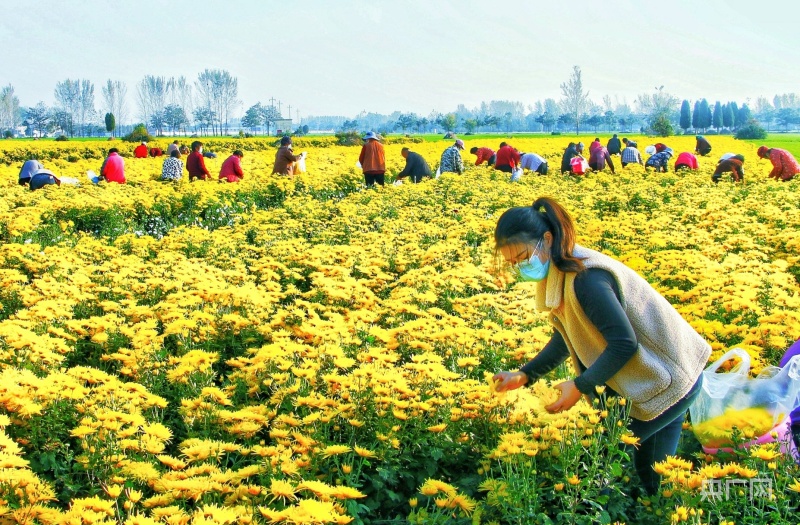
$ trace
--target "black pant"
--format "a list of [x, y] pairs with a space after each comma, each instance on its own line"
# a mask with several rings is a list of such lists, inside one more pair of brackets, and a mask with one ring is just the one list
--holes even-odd
[[702, 386], [702, 374], [686, 395], [660, 415], [649, 421], [643, 421], [632, 418], [629, 427], [633, 435], [640, 438], [640, 444], [637, 450], [632, 451], [634, 466], [647, 493], [651, 495], [656, 494], [660, 485], [660, 476], [654, 471], [653, 467], [656, 462], [664, 461], [667, 457], [675, 454], [681, 433], [683, 423], [688, 409], [699, 393]]
[[496, 158], [496, 154], [493, 154], [489, 159], [487, 163], [488, 166], [492, 166], [495, 164]]
[[373, 186], [376, 182], [382, 186], [385, 184], [385, 173], [375, 173], [369, 174], [365, 173], [364, 175], [365, 179], [365, 183], [367, 187]]
[[513, 169], [512, 168], [510, 165], [505, 165], [501, 166], [495, 166], [495, 169], [508, 173], [512, 173]]

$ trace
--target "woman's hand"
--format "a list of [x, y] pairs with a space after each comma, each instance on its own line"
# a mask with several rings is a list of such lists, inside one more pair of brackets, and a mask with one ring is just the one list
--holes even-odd
[[574, 381], [566, 381], [554, 386], [555, 388], [561, 391], [561, 395], [557, 401], [545, 407], [546, 410], [551, 413], [556, 413], [568, 410], [574, 406], [579, 400], [582, 394], [577, 388], [574, 383]]
[[515, 372], [503, 371], [496, 374], [492, 378], [495, 384], [495, 392], [503, 392], [519, 388], [527, 384], [528, 378], [524, 372], [518, 371]]

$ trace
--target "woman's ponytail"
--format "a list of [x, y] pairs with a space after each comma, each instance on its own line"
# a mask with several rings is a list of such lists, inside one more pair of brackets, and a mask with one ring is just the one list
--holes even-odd
[[582, 261], [573, 255], [576, 237], [574, 224], [568, 212], [556, 201], [548, 197], [539, 197], [532, 205], [533, 211], [544, 219], [553, 237], [551, 249], [551, 258], [556, 267], [563, 272], [578, 272], [584, 269]]

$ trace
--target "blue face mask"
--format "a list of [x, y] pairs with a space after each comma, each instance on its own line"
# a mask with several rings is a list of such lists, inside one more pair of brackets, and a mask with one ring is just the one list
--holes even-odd
[[546, 263], [542, 263], [539, 258], [539, 254], [542, 246], [541, 240], [537, 245], [532, 256], [528, 260], [517, 263], [517, 269], [519, 273], [520, 280], [536, 282], [540, 281], [546, 278], [548, 274], [550, 263], [549, 257]]

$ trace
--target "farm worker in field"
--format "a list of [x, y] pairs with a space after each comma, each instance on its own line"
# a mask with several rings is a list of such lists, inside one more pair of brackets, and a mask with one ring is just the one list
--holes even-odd
[[232, 155], [227, 158], [223, 163], [220, 170], [219, 177], [219, 181], [235, 182], [239, 182], [244, 176], [241, 164], [241, 160], [243, 157], [243, 152], [240, 150], [235, 150]]
[[597, 146], [590, 152], [589, 164], [590, 168], [595, 171], [603, 171], [607, 162], [612, 174], [615, 174], [615, 168], [608, 150], [597, 141]]
[[25, 185], [29, 183], [33, 175], [38, 171], [44, 168], [43, 164], [36, 159], [31, 158], [24, 163], [21, 168], [19, 175], [19, 185]]
[[166, 153], [167, 155], [171, 155], [172, 151], [179, 151], [179, 142], [180, 141], [176, 140], [174, 142], [169, 145]]
[[480, 165], [484, 162], [486, 162], [488, 166], [494, 166], [496, 158], [495, 152], [491, 149], [487, 147], [474, 147], [470, 149], [470, 153], [476, 155], [475, 166]]
[[561, 169], [562, 173], [571, 172], [571, 166], [570, 162], [573, 157], [578, 156], [578, 153], [575, 142], [570, 142], [565, 150], [562, 158], [562, 162]]
[[181, 179], [183, 171], [183, 164], [180, 152], [177, 148], [172, 150], [169, 157], [164, 160], [162, 167], [161, 181], [177, 181]]
[[705, 137], [701, 135], [696, 135], [696, 148], [695, 153], [704, 156], [708, 155], [711, 151], [711, 145]]
[[143, 141], [134, 149], [134, 158], [146, 158], [148, 155], [148, 151], [147, 142]]
[[521, 159], [518, 151], [505, 142], [501, 142], [498, 150], [496, 154], [495, 169], [508, 173], [512, 173], [519, 164]]
[[640, 153], [635, 142], [624, 139], [626, 146], [621, 153], [621, 164], [624, 169], [628, 164], [637, 163], [643, 166], [643, 161]]
[[583, 395], [592, 396], [606, 388], [614, 395], [624, 396], [630, 406], [630, 431], [640, 440], [638, 449], [633, 451], [634, 464], [646, 493], [656, 494], [661, 480], [652, 467], [655, 463], [675, 454], [687, 410], [701, 389], [703, 371], [711, 352], [710, 346], [648, 282], [633, 270], [611, 257], [575, 244], [576, 234], [572, 218], [562, 206], [550, 198], [539, 198], [530, 206], [511, 208], [501, 215], [495, 229], [496, 251], [516, 270], [519, 280], [536, 282], [535, 302], [537, 310], [548, 312], [555, 330], [550, 340], [534, 358], [517, 371], [501, 371], [494, 376], [495, 389], [501, 392], [532, 384], [570, 358], [576, 378], [556, 385], [561, 394], [558, 400], [544, 408], [553, 414], [572, 408]]
[[622, 147], [621, 142], [617, 134], [614, 134], [612, 138], [608, 142], [606, 147], [611, 155], [616, 155], [621, 153]]
[[682, 169], [694, 170], [698, 170], [698, 162], [696, 156], [689, 152], [681, 152], [676, 159], [675, 163], [674, 168], [676, 172]]
[[401, 155], [405, 158], [406, 164], [403, 170], [397, 175], [396, 180], [401, 180], [409, 176], [414, 183], [418, 183], [422, 181], [423, 177], [431, 177], [432, 175], [431, 168], [422, 156], [418, 153], [411, 151], [409, 148], [405, 147], [401, 149]]
[[117, 148], [111, 148], [100, 169], [100, 178], [104, 179], [109, 182], [115, 182], [123, 185], [126, 181], [124, 171], [124, 160], [119, 154]]
[[666, 148], [661, 151], [654, 154], [645, 162], [645, 167], [649, 167], [654, 168], [656, 172], [668, 172], [668, 164], [673, 154], [672, 148]]
[[535, 153], [521, 153], [520, 166], [523, 170], [526, 169], [539, 174], [540, 175], [547, 175], [548, 171], [548, 164], [546, 159]]
[[187, 157], [186, 165], [190, 182], [196, 178], [202, 180], [206, 180], [210, 175], [210, 174], [204, 163], [203, 150], [203, 143], [199, 141], [194, 141], [191, 145], [192, 152]]
[[441, 156], [439, 169], [441, 173], [450, 172], [460, 174], [464, 173], [464, 166], [460, 151], [465, 148], [464, 142], [458, 138], [453, 145], [444, 150]]
[[360, 152], [359, 159], [365, 179], [365, 183], [367, 187], [373, 186], [376, 182], [382, 186], [385, 184], [385, 173], [386, 169], [385, 160], [385, 155], [383, 145], [379, 142], [377, 133], [370, 131], [363, 138], [364, 143]]
[[602, 145], [598, 137], [597, 139], [596, 137], [592, 143], [591, 142], [589, 148], [589, 152], [590, 156], [597, 149], [601, 147], [602, 147]]
[[744, 170], [743, 165], [744, 159], [744, 155], [736, 155], [734, 156], [720, 161], [712, 175], [712, 180], [715, 184], [718, 183], [723, 173], [730, 172], [732, 180], [736, 182], [740, 182], [743, 181], [744, 175]]
[[656, 143], [654, 146], [656, 153], [660, 153], [666, 150], [667, 148], [668, 147], [664, 144], [662, 143]]
[[785, 181], [790, 180], [797, 174], [800, 173], [800, 166], [791, 153], [786, 150], [777, 148], [767, 148], [765, 145], [758, 148], [758, 156], [763, 159], [770, 159], [774, 169], [770, 172], [769, 177]]
[[718, 163], [722, 161], [736, 156], [736, 154], [728, 152], [722, 155], [719, 160]]
[[149, 149], [149, 153], [150, 157], [154, 157], [152, 158], [163, 156], [163, 150], [157, 147], [153, 147]]
[[302, 157], [299, 155], [294, 155], [293, 153], [291, 137], [287, 136], [281, 137], [280, 147], [276, 152], [275, 160], [272, 174], [294, 175], [295, 162]]
[[51, 171], [40, 167], [32, 176], [30, 180], [30, 189], [31, 191], [39, 189], [47, 185], [61, 185], [61, 180]]
[[188, 156], [190, 152], [190, 149], [185, 145], [181, 145], [179, 149], [181, 155], [186, 155]]

